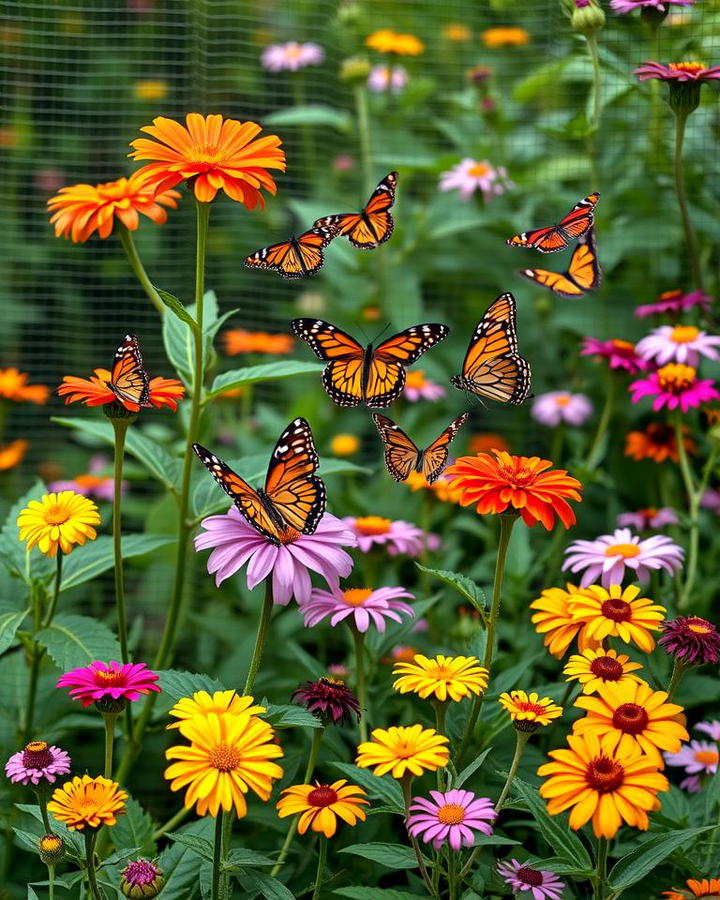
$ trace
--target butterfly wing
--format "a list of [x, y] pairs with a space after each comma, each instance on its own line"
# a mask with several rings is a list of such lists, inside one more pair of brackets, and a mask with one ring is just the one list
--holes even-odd
[[339, 406], [356, 406], [363, 402], [362, 376], [363, 372], [364, 348], [348, 334], [330, 323], [323, 320], [308, 318], [300, 318], [292, 320], [291, 327], [294, 333], [308, 344], [319, 359], [327, 363], [322, 375], [323, 385], [330, 398]]
[[296, 418], [285, 430], [278, 439], [269, 464], [264, 491], [267, 498], [285, 523], [295, 530], [305, 534], [313, 534], [325, 510], [326, 493], [323, 481], [315, 475], [319, 462], [309, 423], [303, 418]]
[[137, 412], [141, 406], [148, 406], [149, 388], [149, 379], [144, 369], [137, 338], [134, 334], [126, 334], [116, 351], [111, 372], [109, 386], [119, 401], [130, 411]]
[[393, 479], [398, 482], [405, 481], [413, 470], [417, 469], [420, 462], [421, 456], [418, 448], [399, 426], [390, 419], [382, 415], [375, 413], [372, 417], [377, 427], [384, 445], [384, 453], [387, 470]]
[[452, 421], [424, 452], [422, 458], [422, 470], [427, 482], [432, 483], [436, 481], [442, 473], [446, 466], [450, 444], [462, 426], [468, 418], [468, 413], [463, 413]]
[[324, 265], [323, 250], [337, 234], [337, 229], [330, 227], [311, 228], [298, 237], [259, 249], [245, 259], [245, 267], [274, 270], [287, 279], [295, 279], [314, 274]]
[[406, 367], [414, 363], [427, 350], [444, 339], [450, 331], [446, 325], [438, 323], [424, 323], [409, 328], [392, 336], [377, 346], [372, 354], [367, 371], [364, 395], [365, 404], [372, 409], [386, 407], [398, 397], [404, 388], [406, 377]]
[[599, 193], [595, 192], [577, 203], [569, 213], [559, 223], [558, 228], [563, 234], [568, 241], [578, 239], [583, 235], [593, 226], [594, 220], [594, 209], [599, 197]]
[[544, 227], [521, 233], [507, 240], [506, 244], [513, 246], [529, 247], [543, 253], [552, 253], [565, 249], [571, 241], [578, 239], [592, 227], [594, 219], [594, 208], [600, 195], [596, 192], [578, 202], [557, 226]]
[[601, 271], [597, 257], [594, 235], [594, 228], [590, 228], [585, 235], [580, 238], [577, 246], [573, 252], [567, 272], [557, 273], [542, 269], [526, 269], [518, 272], [524, 277], [547, 288], [560, 296], [577, 298], [597, 288], [601, 281]]
[[398, 172], [392, 172], [381, 180], [369, 199], [367, 204], [360, 213], [331, 215], [317, 220], [315, 226], [328, 226], [337, 228], [339, 234], [346, 236], [353, 245], [360, 249], [373, 249], [389, 239], [394, 229], [394, 223], [390, 210], [394, 203]]

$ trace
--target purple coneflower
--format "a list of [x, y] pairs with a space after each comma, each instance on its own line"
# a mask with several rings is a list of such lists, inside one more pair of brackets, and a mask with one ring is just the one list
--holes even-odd
[[714, 775], [718, 766], [719, 753], [717, 744], [706, 741], [691, 740], [689, 744], [683, 745], [680, 751], [675, 753], [665, 752], [663, 754], [666, 763], [671, 766], [679, 766], [684, 768], [687, 776], [679, 785], [690, 793], [696, 793], [702, 788], [701, 775]]
[[558, 900], [563, 896], [564, 884], [555, 873], [545, 870], [538, 870], [522, 864], [517, 860], [513, 858], [509, 862], [499, 863], [497, 869], [499, 874], [512, 889], [514, 893], [525, 892], [530, 892], [534, 900]]
[[700, 307], [706, 312], [713, 301], [712, 297], [698, 290], [686, 293], [678, 289], [661, 293], [657, 302], [637, 306], [634, 313], [636, 317], [641, 318], [653, 315], [670, 314], [677, 314], [696, 307]]
[[638, 531], [652, 529], [656, 530], [666, 526], [678, 524], [679, 520], [676, 511], [669, 507], [658, 508], [648, 507], [632, 512], [621, 513], [617, 517], [617, 526], [634, 528]]
[[707, 663], [716, 664], [720, 658], [720, 636], [714, 624], [697, 616], [684, 617], [680, 616], [673, 620], [667, 620], [660, 626], [663, 633], [658, 642], [667, 653], [686, 665], [699, 665]]
[[429, 792], [432, 800], [418, 797], [412, 799], [407, 820], [408, 833], [413, 837], [420, 837], [427, 843], [431, 842], [435, 851], [447, 842], [453, 850], [458, 851], [464, 846], [473, 846], [475, 839], [475, 831], [490, 836], [493, 832], [492, 823], [498, 815], [490, 799], [485, 797], [479, 797], [469, 791], [456, 789], [444, 793], [434, 790]]
[[584, 337], [580, 355], [591, 356], [601, 359], [607, 359], [610, 369], [622, 369], [633, 374], [648, 368], [648, 363], [637, 355], [635, 345], [629, 341], [617, 339], [613, 339], [602, 341], [592, 337]]
[[470, 158], [466, 158], [448, 170], [441, 173], [439, 189], [443, 191], [457, 190], [462, 200], [469, 200], [476, 191], [481, 191], [486, 202], [514, 187], [513, 183], [507, 179], [507, 170], [503, 167], [494, 167], [487, 161], [477, 161]]
[[695, 725], [694, 728], [709, 735], [711, 739], [717, 742], [720, 742], [720, 721], [715, 720], [710, 722], [702, 722]]
[[24, 749], [13, 754], [5, 764], [5, 774], [14, 783], [30, 784], [37, 785], [42, 781], [54, 783], [57, 775], [65, 775], [70, 772], [71, 762], [69, 754], [56, 746], [50, 746], [47, 742], [38, 740], [28, 743]]
[[603, 587], [622, 583], [626, 570], [630, 570], [633, 578], [643, 582], [648, 582], [650, 570], [662, 569], [671, 575], [681, 568], [685, 551], [666, 536], [657, 534], [643, 540], [626, 528], [621, 528], [608, 535], [601, 535], [593, 541], [579, 540], [572, 542], [565, 551], [566, 559], [562, 568], [576, 573], [585, 570], [579, 587], [586, 587], [600, 578]]
[[362, 517], [349, 517], [342, 520], [345, 526], [350, 529], [356, 537], [357, 545], [362, 552], [367, 553], [375, 546], [385, 546], [389, 554], [394, 556], [400, 554], [415, 557], [421, 555], [429, 536], [424, 533], [421, 529], [409, 522], [371, 515]]
[[564, 423], [576, 426], [580, 426], [592, 415], [593, 409], [590, 399], [584, 394], [574, 394], [564, 391], [553, 391], [536, 396], [532, 404], [531, 413], [532, 417], [541, 424], [551, 427]]
[[695, 0], [611, 0], [610, 7], [613, 11], [620, 13], [630, 13], [637, 9], [641, 9], [645, 7], [655, 9], [660, 12], [664, 12], [667, 6], [673, 5], [682, 6], [689, 6], [694, 4]]
[[684, 363], [690, 366], [697, 366], [700, 355], [716, 361], [719, 355], [717, 349], [720, 345], [720, 336], [709, 335], [692, 325], [664, 325], [655, 329], [637, 343], [636, 350], [639, 356], [660, 366], [670, 362]]
[[399, 598], [411, 599], [415, 597], [402, 587], [385, 587], [375, 590], [364, 588], [355, 588], [330, 592], [319, 589], [313, 589], [309, 600], [297, 600], [306, 627], [312, 627], [329, 616], [332, 627], [349, 617], [359, 632], [367, 632], [372, 623], [380, 633], [385, 631], [386, 619], [401, 623], [401, 615], [414, 616], [413, 608]]

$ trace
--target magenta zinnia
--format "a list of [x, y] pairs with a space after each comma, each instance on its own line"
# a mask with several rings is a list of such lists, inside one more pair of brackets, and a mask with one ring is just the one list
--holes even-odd
[[360, 718], [360, 706], [357, 698], [343, 681], [330, 678], [321, 678], [314, 682], [307, 681], [293, 692], [291, 699], [296, 703], [305, 707], [325, 724], [348, 725], [352, 723], [353, 717]]
[[58, 680], [56, 687], [70, 687], [69, 695], [73, 699], [80, 699], [83, 707], [88, 707], [94, 702], [102, 701], [108, 698], [116, 701], [121, 699], [133, 701], [152, 691], [160, 693], [161, 689], [156, 683], [159, 676], [153, 672], [143, 663], [132, 663], [122, 664], [116, 661], [104, 662], [96, 660], [86, 667], [80, 667], [63, 674]]
[[70, 773], [70, 755], [54, 745], [50, 746], [46, 741], [32, 741], [26, 745], [24, 749], [15, 753], [10, 757], [5, 765], [5, 773], [11, 782], [36, 785], [42, 782], [54, 783], [57, 775], [64, 775]]
[[654, 397], [652, 408], [655, 412], [665, 407], [669, 410], [679, 409], [684, 413], [710, 401], [720, 399], [720, 396], [712, 379], [701, 379], [697, 377], [697, 370], [692, 366], [680, 363], [673, 362], [665, 364], [646, 378], [637, 380], [631, 383], [628, 388], [633, 404], [646, 397]]

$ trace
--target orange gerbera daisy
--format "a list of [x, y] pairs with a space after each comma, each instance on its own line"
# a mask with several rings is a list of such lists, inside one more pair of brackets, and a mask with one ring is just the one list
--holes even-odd
[[225, 331], [222, 337], [225, 345], [225, 352], [229, 355], [235, 355], [249, 353], [261, 353], [279, 355], [292, 353], [294, 343], [293, 338], [286, 334], [273, 334], [265, 332], [251, 332], [239, 329]]
[[4, 471], [13, 468], [20, 463], [24, 456], [28, 446], [28, 442], [23, 439], [18, 439], [4, 446], [0, 446], [0, 471]]
[[27, 401], [40, 405], [44, 404], [49, 397], [50, 389], [44, 385], [27, 385], [29, 374], [21, 373], [15, 366], [5, 369], [0, 369], [0, 397], [17, 402]]
[[198, 202], [211, 202], [221, 188], [232, 199], [241, 203], [248, 209], [265, 206], [261, 188], [275, 195], [277, 187], [267, 169], [285, 171], [286, 163], [279, 136], [269, 135], [255, 140], [262, 127], [254, 122], [242, 122], [215, 114], [206, 116], [196, 113], [188, 113], [185, 126], [169, 118], [157, 117], [150, 126], [140, 128], [157, 140], [139, 138], [132, 142], [133, 152], [128, 155], [137, 160], [153, 160], [138, 171], [161, 190], [173, 187], [185, 179], [190, 181]]
[[457, 487], [461, 493], [461, 506], [475, 504], [478, 514], [503, 513], [509, 508], [518, 511], [526, 525], [532, 526], [539, 520], [548, 531], [554, 526], [556, 514], [566, 528], [576, 523], [575, 515], [567, 500], [581, 501], [582, 484], [563, 470], [551, 469], [552, 462], [536, 457], [512, 456], [504, 451], [494, 450], [492, 455], [486, 453], [473, 457], [461, 457], [445, 471], [451, 482], [451, 488]]
[[602, 642], [588, 636], [584, 621], [573, 616], [570, 611], [570, 599], [581, 590], [568, 582], [565, 589], [559, 588], [550, 588], [542, 591], [541, 596], [530, 604], [530, 608], [539, 610], [531, 618], [538, 633], [544, 635], [544, 643], [550, 653], [559, 660], [565, 654], [574, 638], [578, 635], [578, 645], [580, 652], [599, 649]]
[[[638, 461], [649, 459], [657, 463], [661, 463], [668, 459], [676, 463], [680, 462], [675, 432], [672, 426], [661, 423], [649, 423], [643, 431], [633, 431], [627, 434], [624, 453], [627, 456]], [[696, 454], [696, 445], [687, 435], [688, 431], [687, 426], [682, 426], [686, 452], [692, 455]]]
[[94, 185], [81, 183], [61, 188], [58, 194], [47, 200], [48, 209], [54, 212], [49, 221], [54, 225], [56, 237], [71, 237], [73, 242], [85, 242], [95, 231], [102, 240], [111, 234], [116, 219], [132, 232], [138, 228], [141, 214], [147, 217], [157, 224], [164, 224], [167, 219], [167, 211], [164, 207], [176, 208], [180, 194], [172, 190], [156, 191], [156, 186], [150, 183], [145, 175], [137, 172], [127, 178], [123, 177], [115, 181]]
[[710, 900], [720, 897], [720, 878], [711, 878], [700, 881], [693, 879], [688, 879], [686, 882], [687, 889], [683, 888], [675, 888], [670, 891], [663, 892], [663, 896], [668, 898], [668, 900], [694, 900], [694, 898], [707, 898]]
[[[118, 397], [110, 386], [111, 374], [108, 369], [96, 368], [93, 375], [88, 379], [72, 376], [65, 376], [57, 391], [58, 395], [66, 398], [64, 403], [82, 402], [90, 407], [102, 406], [113, 403], [119, 403], [130, 412], [138, 412], [140, 408], [137, 403]], [[183, 398], [185, 389], [179, 380], [156, 377], [149, 380], [148, 406], [159, 408], [167, 407], [176, 412], [178, 401]]]

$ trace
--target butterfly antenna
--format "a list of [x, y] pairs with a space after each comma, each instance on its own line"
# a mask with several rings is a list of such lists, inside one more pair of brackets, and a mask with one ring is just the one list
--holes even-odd
[[375, 346], [377, 343], [390, 328], [392, 323], [388, 321], [385, 326], [380, 333], [376, 335], [372, 342]]

